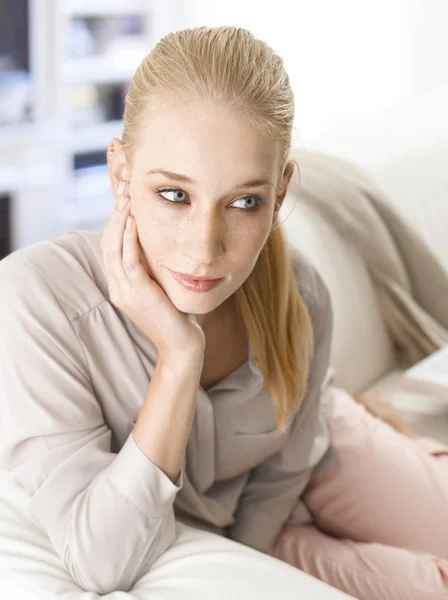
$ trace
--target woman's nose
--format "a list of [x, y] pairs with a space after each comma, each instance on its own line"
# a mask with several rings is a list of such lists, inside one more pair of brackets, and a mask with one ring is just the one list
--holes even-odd
[[192, 217], [191, 221], [184, 231], [183, 238], [179, 240], [183, 253], [196, 265], [209, 265], [216, 261], [224, 253], [225, 245], [226, 225], [223, 219], [210, 211], [200, 216]]

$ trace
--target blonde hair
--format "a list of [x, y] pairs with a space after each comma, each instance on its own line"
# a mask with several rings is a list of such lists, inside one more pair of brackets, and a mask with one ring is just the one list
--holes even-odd
[[[133, 78], [126, 98], [122, 144], [127, 160], [132, 161], [132, 150], [138, 142], [142, 121], [150, 112], [152, 103], [157, 102], [157, 93], [170, 94], [187, 101], [195, 99], [218, 102], [245, 112], [263, 135], [279, 143], [281, 174], [288, 159], [291, 147], [294, 112], [294, 97], [282, 59], [265, 43], [243, 28], [229, 26], [213, 27], [202, 26], [170, 33], [161, 39], [142, 61]], [[263, 376], [265, 385], [273, 400], [278, 432], [287, 425], [302, 403], [306, 391], [309, 368], [314, 341], [311, 320], [307, 306], [296, 284], [286, 236], [279, 224], [273, 228], [252, 272], [236, 293], [236, 302], [255, 352], [255, 360]]]

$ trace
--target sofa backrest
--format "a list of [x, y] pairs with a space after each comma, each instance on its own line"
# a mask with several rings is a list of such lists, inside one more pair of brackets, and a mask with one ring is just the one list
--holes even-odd
[[285, 215], [282, 207], [280, 219], [290, 241], [306, 254], [322, 276], [330, 290], [334, 313], [334, 323], [331, 364], [335, 370], [334, 384], [343, 387], [352, 393], [356, 393], [391, 369], [395, 361], [392, 343], [377, 305], [372, 282], [365, 265], [348, 242], [323, 219], [317, 211], [308, 205], [300, 203], [300, 198], [295, 209], [288, 215], [288, 210]]
[[[366, 170], [385, 193], [403, 217], [419, 231], [448, 272], [448, 110], [448, 85], [404, 105], [386, 109], [362, 121], [338, 126], [301, 147], [333, 154], [349, 160]], [[374, 286], [365, 265], [351, 245], [329, 226], [316, 210], [297, 199], [298, 180], [297, 172], [292, 179], [280, 218], [290, 240], [306, 253], [319, 270], [330, 289], [335, 314], [332, 354], [332, 365], [336, 370], [334, 383], [353, 393], [361, 391], [396, 367], [394, 348], [376, 301]]]

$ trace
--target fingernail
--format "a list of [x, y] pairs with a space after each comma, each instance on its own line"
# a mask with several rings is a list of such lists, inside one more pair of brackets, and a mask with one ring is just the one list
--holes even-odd
[[127, 216], [126, 229], [130, 229], [132, 227], [134, 219], [132, 215]]

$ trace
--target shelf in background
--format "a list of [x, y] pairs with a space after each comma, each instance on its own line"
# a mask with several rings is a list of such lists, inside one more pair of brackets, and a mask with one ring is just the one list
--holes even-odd
[[65, 231], [77, 229], [90, 229], [94, 223], [94, 228], [99, 228], [104, 229], [109, 221], [113, 211], [113, 200], [110, 194], [108, 197], [95, 203], [94, 205], [81, 207], [74, 203], [69, 203], [62, 205], [58, 215], [63, 229]]
[[25, 168], [9, 168], [11, 167], [0, 168], [0, 194], [4, 194], [34, 187], [49, 186], [55, 182], [54, 171], [52, 167], [43, 165], [44, 166], [29, 166]]
[[83, 228], [90, 223], [104, 223], [103, 229], [111, 217], [114, 207], [114, 198], [110, 183], [106, 165], [79, 170], [77, 176], [73, 177], [73, 182], [71, 188], [70, 198], [65, 202], [61, 203], [59, 210], [59, 216], [65, 230], [72, 228]]
[[124, 1], [116, 0], [95, 0], [93, 3], [92, 0], [66, 0], [61, 5], [64, 11], [67, 15], [79, 17], [86, 16], [134, 14], [146, 14], [153, 8], [153, 4], [152, 0], [128, 0]]
[[92, 56], [93, 57], [71, 59], [66, 62], [63, 68], [63, 78], [66, 83], [76, 84], [77, 83], [91, 83], [106, 84], [110, 83], [114, 84], [132, 80], [132, 78], [138, 65], [130, 61], [126, 64], [113, 64], [111, 60], [106, 60], [108, 58]]
[[173, 30], [182, 28], [183, 12], [179, 9], [182, 0], [9, 0], [10, 6], [19, 7], [27, 1], [30, 12], [28, 27], [18, 26], [19, 38], [11, 38], [14, 43], [29, 35], [29, 64], [18, 65], [32, 77], [34, 109], [20, 124], [0, 125], [0, 194], [8, 197], [11, 204], [10, 235], [12, 251], [24, 246], [59, 235], [62, 228], [104, 229], [113, 211], [114, 198], [107, 170], [107, 148], [111, 139], [122, 136], [122, 120], [125, 98], [135, 72], [142, 60], [162, 36]]
[[71, 197], [75, 202], [81, 203], [88, 201], [90, 202], [92, 198], [104, 197], [108, 195], [112, 197], [112, 192], [109, 178], [107, 165], [99, 165], [97, 166], [76, 170], [72, 179], [71, 190], [72, 190]]
[[56, 141], [61, 138], [60, 127], [60, 122], [56, 119], [43, 119], [39, 121], [33, 121], [16, 124], [2, 125], [0, 128], [0, 149], [3, 153], [8, 151], [8, 144], [16, 144], [20, 143], [26, 145], [37, 141], [46, 140]]
[[72, 130], [69, 138], [70, 150], [73, 154], [78, 153], [106, 150], [109, 143], [113, 137], [121, 138], [123, 121], [117, 120], [103, 123], [95, 124]]

